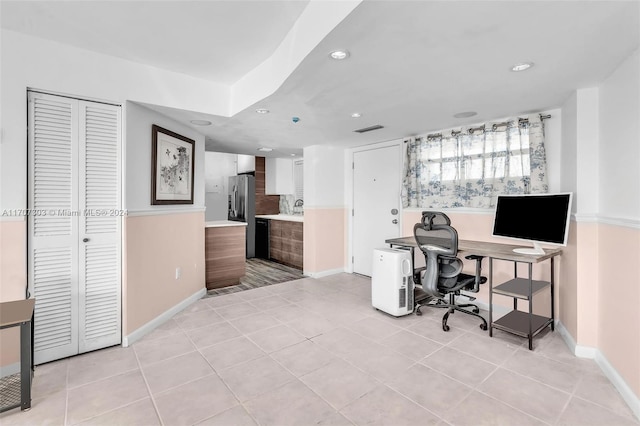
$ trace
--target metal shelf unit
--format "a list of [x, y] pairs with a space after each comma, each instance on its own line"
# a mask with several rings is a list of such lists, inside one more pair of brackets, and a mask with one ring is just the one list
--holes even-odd
[[[550, 281], [532, 280], [532, 273], [533, 263], [537, 263], [540, 259], [523, 260], [501, 259], [514, 262], [514, 272], [515, 278], [493, 287], [493, 258], [489, 258], [489, 284], [490, 288], [489, 295], [489, 333], [492, 337], [494, 328], [516, 335], [527, 338], [529, 350], [533, 350], [533, 337], [549, 326], [554, 330], [554, 277], [555, 273], [554, 266], [554, 255], [548, 257], [551, 270]], [[550, 317], [533, 314], [533, 296], [549, 288], [551, 298]], [[493, 320], [493, 294], [497, 294], [513, 298], [513, 310], [497, 320]], [[528, 263], [528, 278], [517, 277], [517, 263]], [[528, 312], [518, 311], [518, 300], [528, 301]]]

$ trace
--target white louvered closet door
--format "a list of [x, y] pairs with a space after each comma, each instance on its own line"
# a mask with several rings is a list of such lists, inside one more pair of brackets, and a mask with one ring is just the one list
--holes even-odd
[[120, 184], [121, 114], [120, 107], [34, 92], [29, 92], [29, 266], [29, 286], [31, 295], [36, 298], [34, 317], [34, 363], [39, 364], [79, 353], [121, 343], [121, 298], [120, 255], [121, 217], [109, 214], [120, 210]]

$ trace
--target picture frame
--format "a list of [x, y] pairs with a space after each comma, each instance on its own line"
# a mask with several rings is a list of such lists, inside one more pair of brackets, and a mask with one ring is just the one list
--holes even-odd
[[152, 125], [152, 146], [151, 205], [194, 204], [194, 167], [195, 141], [186, 137], [156, 125]]

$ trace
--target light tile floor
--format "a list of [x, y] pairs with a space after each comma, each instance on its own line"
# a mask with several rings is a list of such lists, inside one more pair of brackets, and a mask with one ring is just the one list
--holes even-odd
[[370, 280], [357, 275], [340, 274], [319, 279], [304, 279], [228, 295], [202, 299], [129, 348], [115, 347], [39, 366], [34, 376], [32, 409], [28, 412], [10, 411], [0, 416], [0, 424], [187, 425], [448, 425], [639, 425], [628, 406], [593, 361], [573, 357], [557, 333], [548, 332], [534, 341], [534, 351], [528, 351], [524, 340], [501, 332], [491, 339], [474, 318], [457, 314], [450, 318], [451, 331], [445, 334], [440, 327], [441, 309], [424, 309], [424, 315], [395, 318], [372, 309], [370, 302]]

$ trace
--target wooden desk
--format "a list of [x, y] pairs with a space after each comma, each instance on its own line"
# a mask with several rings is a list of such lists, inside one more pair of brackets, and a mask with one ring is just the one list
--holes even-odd
[[9, 388], [7, 392], [8, 405], [0, 407], [0, 413], [20, 406], [22, 410], [27, 410], [31, 408], [32, 349], [32, 337], [31, 330], [32, 320], [35, 303], [35, 299], [22, 300], [0, 303], [0, 329], [11, 328], [9, 327], [20, 326], [20, 361], [21, 365], [20, 374], [20, 399], [14, 403], [10, 397], [12, 384], [9, 384]]
[[[544, 249], [545, 254], [533, 255], [514, 253], [513, 249], [522, 247], [522, 245], [515, 245], [467, 240], [458, 240], [458, 251], [463, 253], [488, 257], [489, 261], [489, 333], [491, 337], [494, 328], [502, 330], [528, 339], [529, 349], [533, 349], [533, 337], [549, 326], [554, 330], [555, 324], [554, 305], [555, 257], [562, 254], [561, 248]], [[495, 287], [493, 285], [493, 260], [514, 262], [514, 278]], [[550, 288], [551, 304], [551, 317], [545, 317], [533, 314], [532, 309], [533, 296], [548, 287]], [[513, 310], [494, 322], [493, 317], [493, 293], [513, 298]], [[550, 281], [538, 281], [532, 279], [533, 265], [547, 260], [550, 260]], [[415, 238], [413, 236], [385, 240], [391, 247], [395, 246], [409, 249], [414, 260], [414, 250], [418, 247]], [[519, 278], [517, 275], [517, 263], [528, 263], [528, 278]], [[518, 299], [528, 301], [529, 307], [528, 313], [517, 310]]]

